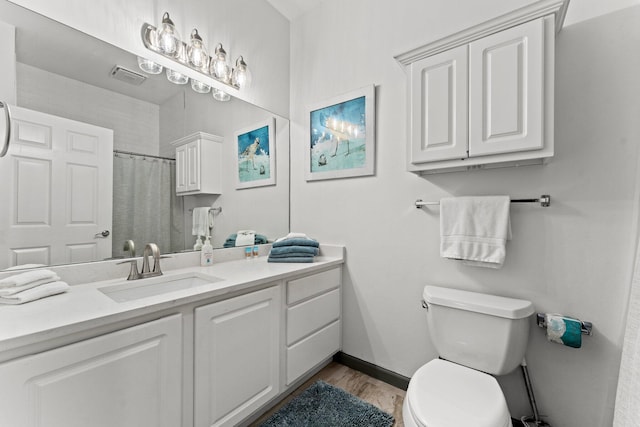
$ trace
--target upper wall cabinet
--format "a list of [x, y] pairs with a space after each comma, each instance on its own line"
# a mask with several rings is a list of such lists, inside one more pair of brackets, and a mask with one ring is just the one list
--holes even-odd
[[223, 138], [202, 132], [197, 132], [170, 143], [176, 148], [176, 192], [177, 196], [203, 194], [221, 194], [221, 154]]
[[395, 57], [406, 68], [408, 79], [409, 121], [408, 171], [425, 174], [483, 168], [512, 166], [541, 163], [554, 154], [553, 128], [555, 32], [561, 27], [568, 1], [544, 0], [493, 20]]

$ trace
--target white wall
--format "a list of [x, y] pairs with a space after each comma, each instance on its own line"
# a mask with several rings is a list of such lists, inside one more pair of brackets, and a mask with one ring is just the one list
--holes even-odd
[[0, 20], [0, 58], [4, 58], [0, 65], [0, 75], [2, 75], [2, 79], [0, 79], [0, 101], [8, 104], [15, 105], [16, 101], [16, 71], [15, 67], [16, 63], [15, 42], [15, 27]]
[[[556, 94], [556, 156], [545, 166], [445, 174], [422, 178], [405, 171], [406, 113], [405, 75], [392, 56], [529, 3], [522, 1], [446, 1], [328, 0], [291, 23], [292, 231], [302, 231], [324, 242], [345, 244], [348, 252], [345, 272], [343, 352], [407, 376], [437, 354], [428, 339], [420, 298], [424, 284], [435, 284], [529, 299], [540, 312], [560, 312], [594, 322], [594, 336], [586, 338], [580, 351], [547, 342], [541, 329], [532, 328], [527, 357], [541, 413], [549, 415], [548, 422], [562, 427], [610, 426], [637, 230], [639, 136], [640, 63], [636, 48], [640, 45], [640, 6], [572, 25], [562, 30], [557, 41]], [[374, 177], [304, 182], [305, 106], [372, 83], [377, 86], [377, 171]], [[444, 196], [506, 194], [516, 198], [537, 196], [544, 193], [552, 194], [552, 206], [516, 205], [512, 207], [513, 240], [508, 243], [506, 265], [498, 271], [463, 266], [439, 257], [439, 215], [437, 209], [416, 210], [413, 206], [415, 199], [437, 200]], [[513, 416], [531, 415], [519, 372], [501, 378]]]
[[[157, 26], [164, 12], [169, 12], [183, 39], [187, 40], [192, 29], [197, 27], [208, 48], [213, 50], [220, 41], [233, 62], [241, 54], [252, 72], [253, 82], [251, 87], [240, 92], [230, 89], [229, 92], [240, 98], [263, 107], [283, 116], [287, 116], [289, 111], [289, 22], [264, 0], [155, 0], [11, 0], [11, 2], [25, 7], [138, 55], [152, 57], [142, 44], [140, 33], [141, 25], [146, 22]], [[177, 69], [181, 68], [163, 58], [155, 57], [157, 61]], [[185, 68], [183, 72], [195, 77], [200, 75]]]

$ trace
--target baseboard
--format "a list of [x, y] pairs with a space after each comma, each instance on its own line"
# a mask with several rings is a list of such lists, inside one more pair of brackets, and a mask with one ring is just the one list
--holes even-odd
[[401, 375], [394, 372], [349, 355], [342, 352], [337, 352], [332, 359], [336, 362], [358, 371], [362, 372], [372, 377], [401, 389], [407, 390], [410, 378]]

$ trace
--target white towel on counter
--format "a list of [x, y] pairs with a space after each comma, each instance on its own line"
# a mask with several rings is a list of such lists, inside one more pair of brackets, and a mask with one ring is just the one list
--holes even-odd
[[53, 271], [46, 269], [40, 270], [34, 270], [14, 275], [0, 280], [0, 288], [8, 288], [12, 287], [21, 286], [38, 281], [44, 280], [48, 279], [49, 282], [54, 281], [57, 276]]
[[295, 232], [291, 232], [284, 236], [277, 239], [276, 238], [276, 242], [279, 242], [292, 239], [300, 238], [313, 240], [304, 233]]
[[510, 200], [509, 196], [487, 196], [485, 197], [469, 197], [443, 198], [440, 202], [440, 216], [441, 238], [440, 252], [442, 257], [464, 261], [465, 264], [484, 267], [499, 268], [503, 265], [506, 255], [506, 240], [511, 238], [509, 214]]
[[43, 279], [32, 282], [19, 286], [10, 287], [6, 288], [0, 288], [0, 297], [8, 296], [39, 286], [53, 282], [61, 280], [56, 274], [54, 277], [50, 278]]
[[253, 246], [255, 242], [255, 231], [251, 230], [239, 230], [236, 236], [235, 245], [236, 247], [241, 246]]
[[193, 216], [192, 235], [197, 236], [202, 236], [204, 237], [212, 235], [210, 229], [213, 227], [213, 214], [210, 207], [197, 207], [193, 209]]
[[11, 295], [0, 297], [0, 304], [21, 304], [40, 299], [46, 297], [66, 292], [70, 287], [67, 283], [60, 281], [57, 281], [45, 284]]

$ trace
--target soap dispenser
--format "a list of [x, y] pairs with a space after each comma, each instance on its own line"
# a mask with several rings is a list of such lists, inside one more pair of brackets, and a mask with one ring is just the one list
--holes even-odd
[[206, 240], [202, 246], [201, 253], [201, 266], [211, 266], [213, 263], [213, 249], [212, 245], [210, 241], [210, 236], [206, 236]]
[[203, 245], [201, 240], [201, 236], [197, 236], [196, 239], [195, 243], [193, 247], [194, 250], [197, 251], [201, 250]]

